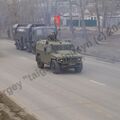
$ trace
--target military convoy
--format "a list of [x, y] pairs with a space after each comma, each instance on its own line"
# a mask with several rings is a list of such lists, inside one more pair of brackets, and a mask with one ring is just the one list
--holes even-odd
[[27, 50], [28, 52], [32, 52], [34, 51], [36, 55], [36, 61], [39, 68], [43, 69], [45, 64], [49, 65], [53, 73], [59, 74], [60, 73], [65, 70], [72, 69], [73, 69], [78, 73], [82, 71], [83, 67], [82, 58], [80, 54], [76, 51], [73, 44], [69, 41], [61, 41], [57, 39], [57, 30], [55, 33], [55, 27], [50, 27], [43, 25], [38, 25], [34, 24], [30, 25], [19, 25], [17, 24], [13, 26], [13, 35], [15, 42], [16, 48], [20, 50]]
[[38, 67], [43, 69], [45, 64], [49, 65], [53, 73], [59, 74], [60, 73], [65, 70], [71, 69], [72, 68], [78, 73], [82, 71], [83, 66], [82, 62], [82, 58], [80, 54], [76, 51], [72, 43], [67, 41], [61, 41], [57, 40], [53, 39], [55, 40], [42, 40], [37, 42], [36, 47], [36, 59]]
[[35, 50], [35, 45], [38, 40], [43, 39], [47, 39], [47, 38], [49, 35], [50, 34], [55, 31], [55, 27], [52, 27], [46, 26], [42, 24], [31, 24], [25, 25], [15, 24], [13, 27], [13, 38], [15, 41], [16, 48], [20, 50], [25, 50], [29, 52], [34, 52]]

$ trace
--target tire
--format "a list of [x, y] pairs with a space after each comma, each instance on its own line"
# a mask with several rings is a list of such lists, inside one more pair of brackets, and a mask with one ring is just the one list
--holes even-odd
[[24, 50], [24, 43], [22, 38], [18, 41], [19, 47], [20, 50]]
[[35, 54], [36, 52], [36, 45], [33, 45], [32, 48], [32, 53]]
[[24, 50], [23, 44], [19, 41], [18, 44], [19, 50]]
[[41, 60], [40, 55], [37, 55], [36, 58], [37, 64], [39, 68], [43, 69], [44, 68], [44, 64]]
[[21, 44], [19, 48], [21, 49], [19, 50], [24, 50], [23, 46]]
[[19, 50], [21, 50], [21, 46], [19, 40], [17, 44]]
[[83, 68], [83, 63], [80, 63], [79, 65], [75, 67], [75, 72], [77, 73], [81, 73]]
[[15, 44], [16, 45], [16, 49], [20, 50], [19, 49], [19, 47], [18, 42], [17, 40]]
[[51, 68], [52, 72], [56, 74], [60, 74], [61, 73], [61, 69], [59, 64], [54, 60], [51, 62]]

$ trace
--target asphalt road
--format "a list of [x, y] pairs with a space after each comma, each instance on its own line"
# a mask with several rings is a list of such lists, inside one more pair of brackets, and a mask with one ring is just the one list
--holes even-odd
[[[115, 64], [108, 63], [96, 60], [97, 59], [85, 57], [83, 61], [84, 61], [84, 71], [80, 74], [76, 74], [72, 72], [68, 72], [60, 75], [54, 75], [47, 67], [45, 70], [39, 77], [35, 77], [31, 81], [30, 76], [37, 70], [37, 66], [35, 60], [35, 56], [27, 52], [21, 51], [16, 50], [15, 46], [13, 41], [5, 40], [0, 40], [0, 90], [8, 95], [27, 110], [31, 112], [36, 116], [37, 116], [39, 120], [120, 120], [120, 64], [117, 63]], [[21, 82], [21, 87], [17, 84]]]

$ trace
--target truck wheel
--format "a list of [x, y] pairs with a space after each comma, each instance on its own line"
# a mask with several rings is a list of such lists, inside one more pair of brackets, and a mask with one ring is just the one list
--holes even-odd
[[19, 40], [18, 43], [18, 48], [19, 50], [23, 50], [23, 46], [21, 42]]
[[20, 51], [21, 50], [24, 50], [24, 43], [22, 39], [21, 38], [18, 42]]
[[22, 46], [20, 43], [19, 48], [20, 50], [24, 50], [23, 44]]
[[51, 62], [51, 68], [52, 72], [56, 74], [60, 74], [61, 73], [61, 69], [59, 64], [54, 60]]
[[75, 72], [78, 73], [82, 72], [83, 66], [83, 64], [81, 62], [79, 65], [75, 67]]
[[32, 49], [32, 53], [35, 54], [36, 52], [36, 45], [33, 45]]
[[19, 49], [19, 46], [17, 40], [15, 44], [16, 45], [16, 49], [20, 50]]
[[37, 64], [39, 68], [43, 69], [44, 68], [44, 64], [41, 60], [40, 55], [36, 57]]
[[21, 46], [19, 40], [17, 44], [19, 50], [21, 50]]

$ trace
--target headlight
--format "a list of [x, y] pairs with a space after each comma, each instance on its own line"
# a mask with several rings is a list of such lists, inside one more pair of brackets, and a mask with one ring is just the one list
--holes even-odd
[[59, 62], [63, 62], [63, 59], [58, 59]]
[[60, 61], [63, 62], [62, 58]]
[[78, 61], [81, 61], [81, 58], [78, 58]]

